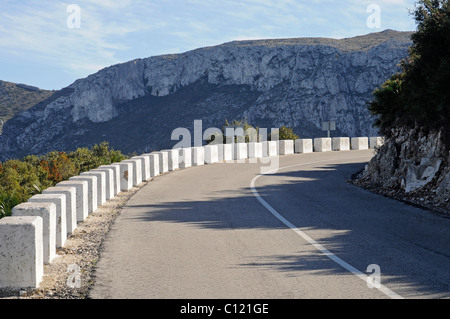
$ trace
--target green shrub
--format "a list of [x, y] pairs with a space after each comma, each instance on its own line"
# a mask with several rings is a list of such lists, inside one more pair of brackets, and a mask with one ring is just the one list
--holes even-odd
[[0, 219], [7, 216], [11, 216], [13, 207], [14, 207], [23, 202], [23, 200], [19, 198], [19, 196], [13, 192], [14, 193], [8, 193], [0, 191]]
[[98, 145], [94, 145], [91, 149], [85, 148], [81, 148], [69, 153], [52, 151], [42, 156], [30, 155], [21, 160], [10, 160], [4, 163], [0, 163], [0, 218], [10, 215], [13, 207], [28, 200], [31, 196], [41, 193], [43, 190], [71, 177], [100, 166], [122, 161], [127, 157], [120, 152], [110, 148], [108, 143], [104, 142]]
[[[243, 128], [245, 134], [247, 131], [247, 134], [254, 134], [253, 136], [247, 135], [245, 137], [245, 142], [247, 143], [251, 141], [261, 141], [261, 136], [259, 133], [259, 127], [254, 127], [252, 124], [248, 123], [247, 119], [241, 120], [234, 120], [230, 122], [226, 120], [221, 132], [218, 132], [216, 136], [223, 139], [223, 143], [226, 143], [226, 139], [225, 136], [222, 136], [222, 132], [225, 133], [225, 127]], [[300, 137], [294, 133], [292, 128], [284, 126], [279, 127], [278, 136], [273, 136], [274, 139], [284, 140], [288, 140], [290, 139], [295, 140]], [[267, 139], [270, 140], [272, 139], [272, 135], [270, 131], [266, 133], [268, 133]], [[214, 141], [214, 137], [212, 138], [210, 137], [207, 142], [210, 143]], [[237, 142], [237, 137], [235, 137], [235, 142]]]
[[445, 128], [450, 134], [450, 80], [450, 28], [450, 2], [446, 0], [421, 0], [416, 3], [416, 8], [413, 14], [418, 28], [411, 37], [413, 43], [410, 49], [409, 57], [402, 62], [402, 72], [388, 80], [379, 88], [374, 91], [374, 99], [369, 105], [369, 110], [379, 117], [375, 123], [385, 135], [389, 135], [390, 128], [396, 126], [414, 127], [418, 125], [428, 129], [436, 129]]
[[283, 126], [279, 128], [279, 140], [295, 140], [299, 139], [299, 136], [293, 132], [293, 129], [289, 127], [287, 127], [283, 125]]

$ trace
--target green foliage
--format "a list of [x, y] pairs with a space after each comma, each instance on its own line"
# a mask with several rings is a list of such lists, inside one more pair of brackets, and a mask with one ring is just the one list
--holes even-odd
[[[233, 127], [234, 129], [241, 128], [243, 129], [245, 137], [245, 142], [248, 143], [252, 141], [256, 142], [262, 140], [259, 130], [259, 127], [254, 127], [252, 124], [248, 123], [247, 119], [243, 119], [241, 120], [234, 120], [230, 122], [226, 120], [221, 132], [214, 133], [207, 139], [207, 143], [210, 144], [218, 138], [220, 141], [220, 143], [227, 143], [226, 139], [222, 132], [225, 133], [226, 127]], [[272, 137], [276, 140], [287, 140], [291, 139], [294, 140], [299, 139], [299, 136], [294, 133], [292, 128], [283, 125], [278, 131], [278, 136], [272, 136], [271, 132], [268, 132], [267, 139], [271, 141]], [[234, 142], [238, 142], [238, 137], [235, 138]]]
[[439, 129], [443, 127], [449, 130], [450, 124], [450, 72], [450, 4], [448, 0], [421, 0], [416, 3], [416, 8], [413, 14], [417, 24], [417, 30], [412, 36], [413, 43], [410, 49], [409, 58], [403, 61], [401, 74], [395, 75], [374, 92], [374, 99], [369, 105], [369, 110], [379, 118], [375, 124], [380, 127], [382, 133], [389, 134], [390, 128], [394, 125], [413, 126], [417, 124], [430, 129]]
[[[225, 128], [227, 127], [242, 128], [244, 132], [245, 138], [245, 142], [248, 143], [251, 141], [257, 142], [259, 140], [259, 136], [258, 134], [259, 128], [257, 127], [255, 128], [252, 124], [248, 123], [247, 119], [244, 119], [240, 120], [234, 120], [230, 122], [227, 121], [229, 120], [225, 120], [225, 123], [223, 129], [224, 134], [225, 132]], [[238, 142], [238, 137], [235, 137], [235, 142]], [[224, 138], [224, 144], [226, 141], [225, 136]]]
[[67, 155], [68, 157], [75, 167], [76, 175], [94, 168], [98, 167], [102, 165], [108, 165], [115, 162], [119, 162], [125, 159], [125, 157], [120, 151], [116, 151], [110, 148], [109, 147], [108, 143], [104, 142], [98, 145], [94, 145], [91, 149], [85, 148], [79, 148], [75, 151], [71, 152]]
[[20, 203], [28, 200], [31, 196], [41, 193], [43, 190], [71, 177], [78, 175], [82, 172], [104, 165], [122, 161], [126, 158], [120, 151], [116, 151], [110, 148], [105, 141], [99, 145], [95, 145], [91, 149], [85, 148], [80, 148], [68, 154], [54, 151], [42, 156], [30, 155], [21, 160], [10, 160], [4, 163], [0, 163], [0, 218], [10, 215], [12, 208]]
[[299, 136], [293, 132], [293, 129], [289, 127], [287, 127], [283, 125], [283, 126], [279, 128], [279, 140], [295, 140], [299, 139]]
[[294, 140], [299, 139], [299, 136], [293, 132], [293, 129], [289, 127], [287, 127], [283, 125], [283, 126], [279, 128], [277, 134], [276, 135], [271, 132], [268, 136], [268, 139], [271, 140]]
[[388, 133], [382, 131], [393, 125], [397, 118], [405, 115], [404, 105], [401, 98], [402, 80], [403, 74], [395, 74], [379, 88], [375, 89], [373, 94], [374, 98], [369, 104], [369, 111], [374, 115], [378, 116], [374, 124], [380, 128], [382, 134]]
[[13, 207], [14, 207], [22, 202], [18, 195], [14, 193], [14, 192], [10, 194], [8, 193], [0, 192], [0, 219], [7, 216], [10, 216], [12, 212]]

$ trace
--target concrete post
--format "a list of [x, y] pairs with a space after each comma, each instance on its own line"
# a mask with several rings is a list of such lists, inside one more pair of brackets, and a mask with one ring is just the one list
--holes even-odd
[[297, 139], [295, 142], [295, 153], [312, 153], [313, 151], [313, 140], [311, 139]]
[[354, 150], [364, 150], [369, 148], [368, 137], [352, 137], [351, 140], [351, 149]]
[[116, 195], [121, 192], [120, 185], [120, 166], [116, 164], [118, 163], [114, 163], [110, 165], [103, 165], [96, 169], [111, 169], [113, 173], [112, 178], [113, 195], [109, 198], [113, 198]]
[[151, 154], [144, 154], [145, 157], [146, 155], [149, 159], [150, 167], [150, 176], [153, 177], [160, 175], [160, 171], [159, 154], [153, 153], [149, 153]]
[[104, 173], [105, 179], [105, 188], [104, 186], [105, 192], [105, 202], [109, 200], [115, 196], [115, 181], [114, 170], [111, 168], [97, 168], [99, 169], [94, 169], [89, 172], [100, 172]]
[[205, 164], [204, 159], [204, 148], [202, 147], [193, 147], [191, 148], [192, 152], [192, 166], [201, 166]]
[[87, 183], [87, 189], [88, 209], [88, 214], [92, 213], [96, 210], [98, 206], [97, 191], [97, 177], [92, 175], [80, 175], [78, 176], [74, 176], [69, 178], [69, 181], [86, 181]]
[[350, 150], [350, 139], [347, 137], [336, 137], [332, 138], [332, 150], [335, 151], [346, 151]]
[[[89, 170], [91, 171], [81, 173], [80, 176], [95, 176], [97, 180], [97, 207], [103, 205], [106, 201], [107, 200], [106, 191], [107, 186], [106, 183], [106, 171], [98, 170]], [[109, 183], [108, 186], [109, 188]]]
[[166, 152], [167, 154], [167, 166], [168, 171], [173, 171], [179, 169], [179, 149], [171, 149], [167, 150], [163, 150], [162, 152]]
[[315, 138], [314, 141], [314, 152], [327, 152], [332, 150], [331, 142], [331, 138]]
[[233, 153], [234, 149], [233, 148], [233, 144], [223, 144], [223, 160], [224, 162], [228, 162], [233, 161], [234, 156]]
[[62, 194], [36, 194], [29, 199], [28, 202], [39, 203], [46, 203], [50, 202], [55, 204], [56, 208], [56, 247], [58, 248], [63, 247], [67, 239], [67, 223], [66, 219], [67, 215], [66, 204], [66, 195]]
[[42, 217], [31, 216], [21, 217], [7, 217], [0, 219], [0, 288], [20, 289], [21, 288], [38, 288], [41, 282], [44, 273], [43, 234], [43, 221]]
[[374, 149], [383, 145], [384, 143], [384, 137], [370, 137], [369, 141], [369, 145], [370, 149]]
[[204, 160], [206, 164], [210, 164], [217, 163], [219, 160], [219, 150], [218, 145], [207, 145], [205, 146], [204, 147]]
[[276, 156], [278, 155], [277, 142], [278, 141], [264, 141], [263, 143], [262, 141], [263, 149], [263, 157], [267, 157]]
[[243, 160], [248, 158], [247, 148], [247, 144], [245, 143], [235, 143], [234, 146], [234, 160]]
[[289, 155], [294, 154], [294, 141], [292, 140], [280, 140], [278, 141], [279, 151], [279, 155]]
[[76, 229], [77, 225], [77, 200], [76, 196], [77, 196], [75, 187], [51, 187], [44, 190], [41, 194], [61, 194], [65, 196], [66, 202], [66, 217], [67, 227], [66, 225], [67, 234], [72, 234], [75, 229]]
[[182, 148], [180, 149], [179, 150], [179, 166], [180, 168], [184, 168], [191, 167], [192, 165], [192, 152], [191, 148]]
[[153, 154], [157, 154], [158, 155], [159, 165], [159, 173], [162, 174], [167, 173], [169, 170], [168, 161], [169, 161], [167, 152], [156, 152]]
[[262, 143], [255, 142], [251, 142], [249, 143], [248, 144], [248, 157], [249, 159], [260, 158], [263, 156], [263, 150]]
[[132, 159], [136, 159], [141, 160], [141, 165], [142, 171], [141, 176], [142, 174], [142, 180], [145, 181], [146, 181], [151, 178], [150, 171], [150, 160], [148, 156], [141, 156], [143, 155], [139, 156], [132, 157]]
[[142, 176], [142, 167], [141, 160], [137, 159], [128, 159], [130, 160], [125, 160], [120, 163], [130, 163], [132, 164], [133, 176], [132, 180], [133, 186], [138, 186], [143, 181]]
[[23, 216], [36, 216], [41, 217], [43, 222], [42, 226], [43, 242], [43, 262], [49, 264], [53, 260], [56, 255], [56, 207], [54, 203], [21, 203], [13, 208], [12, 212], [12, 216], [16, 217]]
[[88, 216], [88, 181], [64, 181], [57, 184], [56, 187], [75, 187], [76, 191], [76, 204], [77, 222], [81, 222], [85, 220]]
[[133, 178], [134, 180], [133, 173], [133, 164], [129, 162], [119, 162], [121, 163], [116, 163], [112, 165], [116, 165], [120, 168], [119, 179], [120, 191], [126, 191], [130, 190], [133, 186]]

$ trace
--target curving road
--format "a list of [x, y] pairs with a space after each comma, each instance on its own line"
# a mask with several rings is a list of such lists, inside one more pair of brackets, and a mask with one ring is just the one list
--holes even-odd
[[91, 298], [223, 299], [351, 298], [450, 298], [450, 220], [400, 202], [375, 195], [345, 182], [352, 174], [362, 168], [373, 155], [372, 151], [348, 151], [280, 156], [280, 170], [272, 174], [260, 175], [260, 167], [268, 164], [214, 164], [174, 171], [154, 179], [133, 196], [123, 209], [107, 238], [97, 267], [95, 284], [90, 294]]

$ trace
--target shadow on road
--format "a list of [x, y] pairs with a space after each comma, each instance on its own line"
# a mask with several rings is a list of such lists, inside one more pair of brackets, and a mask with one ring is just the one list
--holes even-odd
[[[311, 170], [304, 170], [300, 167], [280, 171], [276, 174], [261, 176], [256, 184], [259, 195], [288, 220], [337, 256], [362, 272], [372, 263], [380, 266], [382, 283], [405, 297], [421, 298], [435, 298], [450, 297], [450, 221], [397, 201], [370, 193], [346, 182], [352, 174], [362, 168], [364, 164], [325, 165]], [[217, 191], [214, 187], [202, 193], [201, 197], [171, 202], [155, 199], [144, 205], [128, 205], [127, 210], [144, 209], [145, 213], [132, 216], [138, 221], [182, 223], [195, 227], [221, 230], [234, 229], [288, 229], [257, 201], [249, 186]], [[325, 274], [349, 274], [318, 251], [305, 255], [300, 248], [307, 243], [299, 237], [299, 255], [289, 255], [277, 254], [247, 257], [238, 267], [251, 267], [277, 269], [289, 276], [296, 276], [296, 272], [305, 270]], [[174, 187], [173, 192], [181, 192]]]

